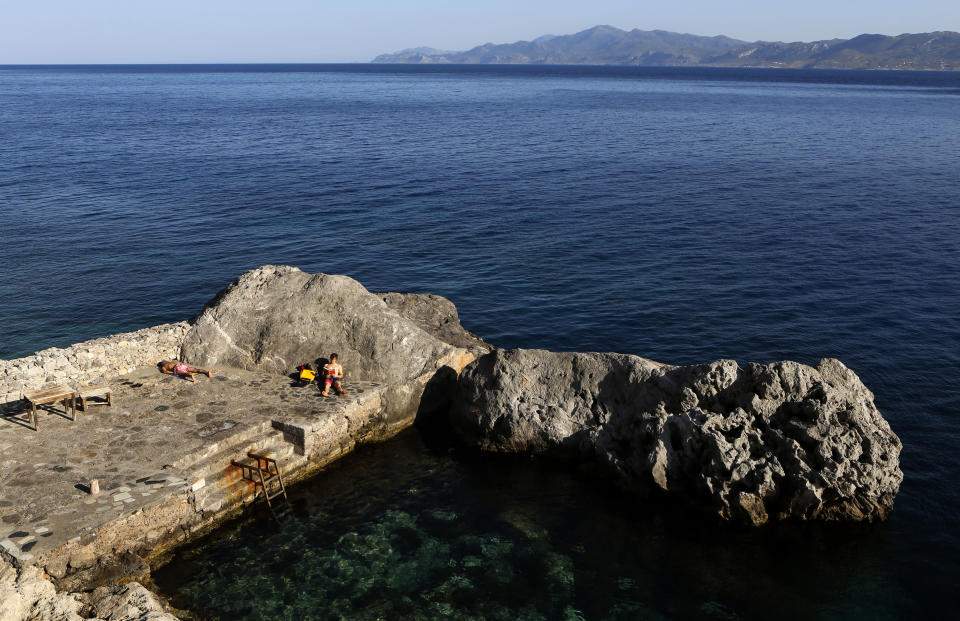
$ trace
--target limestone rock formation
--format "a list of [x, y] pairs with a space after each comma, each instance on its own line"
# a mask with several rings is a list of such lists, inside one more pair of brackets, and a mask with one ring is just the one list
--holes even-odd
[[13, 566], [0, 555], [0, 621], [52, 620], [63, 621], [82, 621], [86, 619], [109, 621], [177, 621], [175, 617], [156, 596], [138, 583], [132, 582], [120, 586], [102, 587], [89, 594], [58, 591], [41, 569], [35, 565]]
[[740, 366], [732, 359], [691, 366], [668, 366], [635, 356], [605, 353], [557, 353], [538, 350], [493, 350], [463, 370], [451, 411], [451, 422], [460, 436], [486, 450], [548, 452], [593, 456], [611, 468], [628, 485], [641, 487], [649, 484], [693, 501], [725, 518], [760, 524], [774, 519], [869, 520], [886, 518], [903, 477], [899, 464], [900, 441], [875, 406], [873, 396], [854, 373], [837, 360], [824, 359], [815, 367], [789, 362]]
[[92, 613], [99, 619], [106, 621], [177, 621], [177, 617], [168, 612], [157, 596], [137, 582], [132, 582], [121, 585], [106, 587], [98, 587], [90, 596]]
[[430, 294], [381, 293], [377, 294], [387, 306], [437, 338], [452, 345], [470, 350], [485, 352], [492, 348], [474, 334], [466, 330], [461, 326], [456, 308], [453, 302], [441, 296]]
[[290, 375], [302, 363], [322, 364], [330, 353], [338, 352], [347, 380], [376, 381], [388, 384], [392, 390], [386, 415], [388, 426], [415, 415], [418, 409], [433, 409], [444, 406], [454, 385], [457, 372], [478, 353], [484, 352], [483, 343], [461, 328], [452, 304], [438, 296], [401, 296], [397, 294], [372, 294], [356, 281], [343, 275], [309, 274], [290, 266], [266, 266], [247, 272], [218, 294], [206, 307], [184, 339], [181, 351], [182, 359], [199, 366], [225, 365]]

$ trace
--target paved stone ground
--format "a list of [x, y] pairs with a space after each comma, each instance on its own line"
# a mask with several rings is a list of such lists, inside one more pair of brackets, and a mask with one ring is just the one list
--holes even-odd
[[[26, 412], [0, 418], [0, 546], [27, 560], [72, 540], [79, 541], [83, 534], [165, 496], [189, 493], [194, 486], [189, 465], [239, 434], [268, 429], [272, 419], [334, 416], [363, 398], [362, 393], [378, 390], [379, 384], [345, 385], [350, 394], [344, 398], [323, 398], [315, 385], [300, 387], [291, 378], [235, 369], [214, 369], [213, 379], [197, 376], [197, 383], [161, 374], [152, 366], [106, 382], [114, 388], [113, 406], [93, 404], [85, 411], [79, 410], [76, 423], [49, 407], [39, 414], [39, 432], [32, 431]], [[90, 496], [86, 486], [91, 479], [99, 479], [101, 494]]]

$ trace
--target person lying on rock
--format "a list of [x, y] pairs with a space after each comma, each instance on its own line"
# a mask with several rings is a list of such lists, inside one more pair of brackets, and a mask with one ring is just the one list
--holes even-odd
[[176, 360], [167, 361], [161, 362], [159, 366], [162, 373], [180, 376], [185, 379], [189, 378], [191, 381], [196, 382], [194, 374], [205, 374], [208, 378], [212, 377], [211, 371], [191, 366]]
[[339, 396], [345, 395], [345, 391], [342, 387], [341, 382], [344, 374], [342, 366], [338, 362], [338, 353], [330, 354], [329, 363], [323, 366], [324, 384], [324, 389], [321, 393], [324, 397], [329, 396], [330, 387], [333, 386]]

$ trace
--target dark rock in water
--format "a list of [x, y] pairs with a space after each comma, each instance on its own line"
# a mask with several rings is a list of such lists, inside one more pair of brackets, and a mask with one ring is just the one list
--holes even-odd
[[290, 266], [265, 266], [245, 273], [220, 293], [206, 307], [186, 336], [180, 353], [183, 359], [200, 367], [224, 365], [291, 375], [299, 364], [324, 364], [329, 353], [336, 352], [345, 371], [345, 381], [380, 381], [392, 387], [385, 399], [387, 426], [409, 418], [419, 410], [445, 407], [453, 390], [458, 370], [489, 347], [461, 328], [452, 303], [438, 296], [408, 296], [370, 293], [358, 282], [345, 276], [307, 273]]
[[442, 341], [461, 348], [488, 351], [492, 348], [474, 334], [466, 330], [461, 326], [455, 304], [442, 296], [430, 294], [376, 293], [388, 307]]
[[557, 353], [539, 350], [495, 350], [470, 364], [462, 373], [451, 412], [452, 427], [466, 440], [490, 451], [529, 451], [592, 456], [611, 467], [628, 485], [641, 486], [648, 483], [688, 499], [726, 518], [759, 524], [775, 519], [866, 520], [883, 519], [889, 514], [903, 476], [899, 466], [900, 441], [875, 406], [872, 394], [852, 371], [835, 359], [821, 360], [816, 367], [790, 362], [740, 367], [732, 359], [691, 366], [668, 366], [635, 356], [607, 353]]

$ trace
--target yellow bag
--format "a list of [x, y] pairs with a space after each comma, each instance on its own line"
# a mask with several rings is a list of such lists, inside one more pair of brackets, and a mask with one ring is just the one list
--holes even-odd
[[302, 369], [300, 373], [299, 379], [308, 382], [312, 382], [315, 378], [316, 375], [314, 371], [307, 369]]

